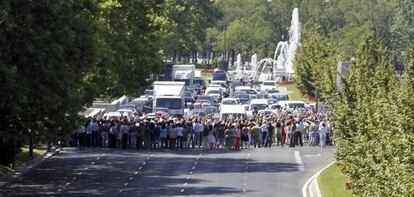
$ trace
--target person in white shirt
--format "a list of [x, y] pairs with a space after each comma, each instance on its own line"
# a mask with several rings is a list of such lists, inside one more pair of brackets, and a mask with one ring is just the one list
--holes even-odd
[[194, 140], [196, 145], [200, 148], [202, 144], [201, 143], [201, 134], [204, 129], [203, 123], [202, 125], [198, 120], [194, 123], [193, 127], [194, 129], [194, 133], [195, 137], [194, 135], [195, 140]]
[[327, 128], [325, 123], [322, 123], [322, 125], [320, 129], [320, 142], [321, 142], [320, 144], [322, 148], [324, 148], [326, 144], [326, 138], [327, 132]]

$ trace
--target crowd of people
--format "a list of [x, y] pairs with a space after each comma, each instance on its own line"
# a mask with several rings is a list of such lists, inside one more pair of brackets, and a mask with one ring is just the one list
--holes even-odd
[[80, 128], [74, 137], [72, 145], [82, 148], [89, 147], [127, 148], [142, 149], [181, 149], [196, 148], [211, 149], [224, 148], [230, 150], [236, 150], [260, 147], [264, 148], [274, 146], [287, 146], [292, 147], [299, 146], [303, 146], [305, 141], [308, 145], [325, 147], [326, 145], [333, 144], [334, 130], [334, 126], [331, 120], [332, 110], [302, 109], [297, 109], [289, 112], [282, 109], [275, 114], [271, 115], [255, 115], [251, 117], [237, 117], [229, 116], [224, 119], [214, 119], [210, 116], [191, 118], [184, 118], [174, 117], [166, 118], [161, 116], [153, 118], [140, 117], [130, 120], [126, 119], [98, 120], [95, 119], [89, 120]]

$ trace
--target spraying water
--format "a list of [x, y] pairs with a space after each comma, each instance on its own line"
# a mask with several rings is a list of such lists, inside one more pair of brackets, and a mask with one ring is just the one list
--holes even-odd
[[[251, 60], [252, 70], [251, 77], [260, 81], [267, 80], [274, 80], [275, 78], [288, 77], [293, 75], [294, 71], [293, 67], [295, 55], [297, 49], [300, 44], [301, 30], [300, 28], [299, 13], [297, 8], [295, 8], [292, 13], [291, 25], [289, 29], [289, 37], [288, 41], [281, 41], [277, 44], [273, 58], [265, 58], [257, 62], [257, 55], [255, 56], [255, 60], [253, 63], [253, 55]], [[273, 69], [265, 69], [269, 67]], [[271, 71], [271, 73], [268, 72]]]

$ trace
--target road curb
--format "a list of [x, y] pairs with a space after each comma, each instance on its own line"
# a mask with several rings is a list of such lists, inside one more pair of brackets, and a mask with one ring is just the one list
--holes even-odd
[[63, 148], [56, 148], [49, 151], [47, 151], [42, 154], [23, 164], [18, 167], [4, 176], [0, 177], [0, 187], [2, 187], [8, 183], [12, 182], [14, 180], [20, 176], [21, 176], [27, 172], [34, 168], [40, 164], [44, 161], [59, 153], [59, 152], [63, 150]]
[[334, 164], [337, 161], [333, 161], [327, 165], [320, 170], [309, 179], [307, 181], [302, 188], [302, 193], [303, 197], [322, 197], [319, 187], [318, 182], [318, 178], [321, 173], [322, 172], [327, 168]]

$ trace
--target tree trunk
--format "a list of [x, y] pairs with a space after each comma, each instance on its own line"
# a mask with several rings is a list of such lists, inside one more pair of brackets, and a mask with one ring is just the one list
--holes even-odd
[[29, 157], [33, 157], [33, 152], [34, 146], [33, 137], [31, 133], [29, 136]]

